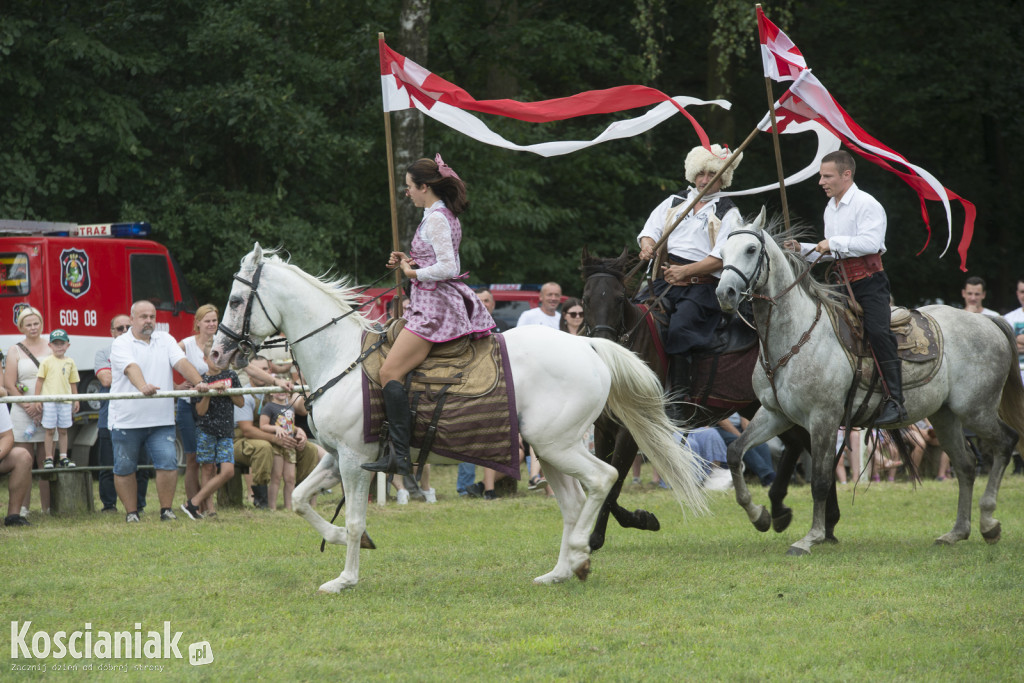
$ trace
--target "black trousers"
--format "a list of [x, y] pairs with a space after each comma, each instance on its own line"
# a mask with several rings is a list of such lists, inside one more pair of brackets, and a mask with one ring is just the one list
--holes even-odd
[[864, 327], [867, 339], [873, 350], [879, 364], [889, 361], [898, 361], [896, 338], [890, 328], [891, 315], [890, 306], [890, 287], [887, 275], [883, 271], [849, 284], [854, 296], [863, 310]]
[[722, 316], [715, 292], [716, 284], [700, 284], [685, 286], [671, 286], [662, 279], [652, 281], [651, 288], [654, 294], [664, 298], [669, 318], [668, 327], [664, 341], [665, 350], [669, 355], [688, 354], [693, 349], [709, 345]]

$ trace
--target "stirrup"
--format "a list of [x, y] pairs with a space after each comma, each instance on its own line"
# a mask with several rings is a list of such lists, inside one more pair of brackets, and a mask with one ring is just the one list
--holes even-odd
[[362, 469], [372, 472], [383, 472], [389, 474], [395, 474], [397, 471], [397, 465], [393, 450], [390, 446], [390, 444], [386, 444], [383, 448], [383, 452], [377, 460], [373, 462], [360, 464]]
[[[908, 414], [903, 404], [890, 397], [884, 403], [878, 417], [872, 425], [877, 428], [884, 428], [895, 427], [908, 421]], [[890, 415], [893, 411], [896, 415]]]

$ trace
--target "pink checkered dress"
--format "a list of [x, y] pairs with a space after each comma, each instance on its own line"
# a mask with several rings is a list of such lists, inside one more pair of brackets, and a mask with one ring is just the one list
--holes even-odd
[[475, 339], [489, 335], [496, 324], [473, 290], [463, 281], [469, 273], [458, 274], [460, 268], [458, 252], [462, 235], [460, 222], [441, 201], [427, 209], [411, 243], [410, 255], [417, 265], [419, 278], [413, 280], [409, 306], [404, 316], [407, 322], [405, 329], [431, 342], [444, 342], [470, 334]]

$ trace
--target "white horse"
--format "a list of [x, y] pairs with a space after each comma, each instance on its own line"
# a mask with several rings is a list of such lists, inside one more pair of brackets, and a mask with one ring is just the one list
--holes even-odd
[[[732, 311], [743, 297], [752, 297], [761, 344], [761, 360], [754, 372], [754, 389], [762, 405], [746, 430], [727, 450], [738, 502], [754, 523], [765, 513], [763, 507], [753, 505], [738, 465], [744, 452], [797, 424], [811, 435], [813, 521], [810, 533], [789, 548], [789, 554], [800, 556], [825, 539], [825, 500], [834, 475], [836, 434], [843, 418], [845, 398], [853, 381], [853, 370], [821, 306], [830, 305], [823, 286], [804, 273], [808, 265], [796, 255], [783, 250], [765, 228], [765, 210], [754, 222], [732, 232], [722, 252], [724, 271], [716, 291], [722, 310]], [[998, 542], [1002, 528], [994, 515], [999, 486], [1018, 436], [1024, 432], [1024, 395], [1012, 332], [1004, 320], [942, 306], [920, 308], [938, 323], [944, 341], [939, 369], [929, 383], [905, 391], [908, 424], [929, 417], [955, 469], [959, 488], [957, 516], [953, 529], [935, 542], [950, 545], [970, 535], [972, 498], [976, 461], [964, 446], [963, 425], [973, 430], [993, 459], [986, 490], [980, 501], [980, 530], [987, 543]], [[852, 405], [861, 406], [866, 393], [858, 388]], [[875, 392], [870, 405], [872, 412], [881, 397]], [[773, 380], [765, 370], [765, 363], [769, 364]]]
[[[618, 473], [592, 455], [582, 442], [585, 431], [606, 409], [629, 428], [679, 501], [698, 514], [706, 509], [694, 453], [673, 439], [673, 426], [667, 417], [660, 382], [644, 363], [615, 342], [573, 336], [537, 325], [509, 331], [506, 339], [521, 434], [541, 459], [563, 516], [563, 536], [555, 569], [533, 580], [540, 585], [566, 581], [575, 575], [584, 581], [590, 569], [588, 538], [599, 510]], [[320, 592], [335, 593], [358, 582], [360, 543], [365, 530], [368, 493], [372, 475], [359, 466], [376, 458], [378, 445], [364, 442], [359, 354], [362, 334], [374, 325], [357, 312], [358, 294], [343, 280], [327, 281], [310, 275], [256, 245], [242, 260], [210, 357], [224, 366], [241, 346], [243, 354], [251, 353], [268, 336], [278, 330], [292, 341], [292, 352], [312, 390], [329, 386], [314, 402], [309, 423], [318, 440], [330, 452], [294, 492], [295, 509], [330, 543], [347, 545], [345, 568], [338, 577], [321, 585]], [[324, 520], [308, 503], [313, 494], [341, 482], [348, 502], [344, 528]]]

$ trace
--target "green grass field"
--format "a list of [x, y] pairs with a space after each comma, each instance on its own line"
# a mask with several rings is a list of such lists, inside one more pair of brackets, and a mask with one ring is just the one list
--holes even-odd
[[[56, 673], [91, 680], [407, 680], [446, 681], [824, 680], [1003, 681], [1024, 679], [1024, 477], [1005, 477], [997, 516], [1003, 523], [1002, 542], [990, 546], [979, 537], [976, 502], [972, 538], [953, 547], [936, 547], [932, 541], [953, 526], [957, 484], [929, 481], [915, 489], [905, 483], [842, 488], [838, 546], [818, 546], [808, 558], [785, 557], [787, 546], [807, 532], [810, 522], [810, 489], [793, 488], [794, 524], [782, 535], [756, 533], [729, 493], [712, 494], [709, 518], [684, 517], [666, 490], [626, 485], [623, 504], [655, 511], [664, 527], [657, 534], [610, 528], [607, 546], [594, 555], [591, 579], [547, 588], [530, 582], [554, 566], [562, 524], [554, 501], [532, 493], [492, 502], [456, 498], [453, 467], [434, 467], [438, 504], [370, 506], [369, 530], [379, 549], [362, 553], [360, 585], [338, 596], [316, 595], [319, 584], [340, 574], [345, 551], [334, 545], [319, 553], [319, 539], [304, 521], [292, 514], [223, 509], [215, 521], [160, 523], [153, 508], [140, 525], [126, 525], [122, 516], [34, 517], [30, 528], [0, 529], [3, 679], [38, 678]], [[183, 659], [11, 659], [10, 621], [33, 622], [28, 632], [101, 631], [162, 630], [165, 620], [178, 632]], [[203, 666], [189, 665], [187, 644], [209, 641], [215, 661]], [[329, 517], [340, 490], [317, 503]], [[164, 666], [163, 673], [132, 671], [134, 664]], [[15, 671], [21, 665], [47, 666], [47, 671]], [[97, 670], [111, 664], [128, 667], [128, 672]], [[65, 663], [78, 671], [53, 671]]]

